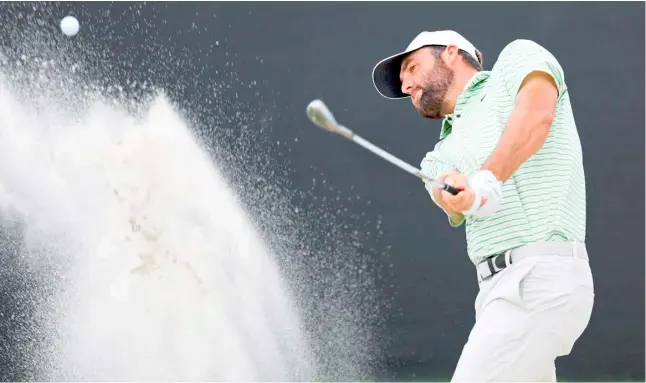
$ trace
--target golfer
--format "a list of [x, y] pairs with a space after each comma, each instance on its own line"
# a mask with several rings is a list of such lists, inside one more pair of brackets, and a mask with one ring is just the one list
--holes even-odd
[[461, 192], [454, 196], [427, 183], [426, 187], [434, 202], [445, 211], [452, 226], [457, 227], [465, 223], [468, 254], [476, 269], [480, 289], [475, 302], [475, 323], [461, 354], [452, 381], [556, 381], [555, 358], [570, 354], [574, 344], [587, 327], [593, 306], [594, 290], [585, 243], [586, 215], [586, 190], [581, 148], [563, 70], [553, 55], [537, 43], [527, 40], [515, 40], [504, 48], [490, 71], [483, 70], [481, 53], [464, 37], [453, 31], [421, 32], [403, 52], [382, 60], [373, 69], [374, 85], [383, 96], [393, 99], [409, 97], [417, 111], [426, 119], [443, 119], [439, 141], [423, 160], [421, 166], [423, 172], [457, 187]]

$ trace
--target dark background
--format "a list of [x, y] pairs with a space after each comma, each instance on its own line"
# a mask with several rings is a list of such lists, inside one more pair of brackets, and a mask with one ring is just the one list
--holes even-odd
[[[238, 164], [262, 153], [265, 162], [252, 168], [271, 172], [273, 182], [287, 186], [292, 203], [312, 211], [331, 208], [330, 202], [339, 196], [344, 206], [329, 217], [338, 228], [359, 231], [362, 255], [372, 256], [375, 289], [383, 300], [373, 330], [379, 355], [370, 379], [411, 380], [450, 376], [474, 320], [473, 303], [477, 290], [475, 272], [466, 255], [463, 229], [452, 229], [417, 180], [352, 143], [314, 128], [304, 114], [306, 104], [314, 98], [322, 98], [340, 121], [377, 145], [417, 166], [438, 139], [440, 124], [421, 119], [407, 101], [390, 101], [378, 95], [371, 81], [371, 71], [377, 60], [400, 51], [421, 30], [454, 29], [466, 36], [484, 55], [485, 69], [490, 69], [503, 47], [516, 38], [532, 39], [550, 50], [563, 66], [583, 147], [588, 197], [587, 243], [595, 280], [596, 301], [591, 323], [570, 356], [556, 362], [560, 379], [596, 381], [644, 379], [644, 9], [644, 3], [441, 3], [437, 2], [233, 3], [181, 3], [110, 3], [41, 4], [1, 4], [0, 17], [4, 48], [22, 45], [18, 32], [34, 27], [32, 16], [39, 13], [45, 30], [57, 36], [57, 21], [70, 12], [79, 18], [82, 30], [77, 37], [60, 42], [66, 52], [83, 53], [94, 73], [111, 73], [103, 81], [124, 82], [126, 78], [148, 79], [165, 90], [197, 125], [212, 124], [221, 144]], [[0, 310], [17, 310], [11, 293], [20, 289], [4, 284]], [[16, 361], [0, 354], [0, 370], [10, 377]], [[311, 237], [323, 236], [315, 215], [310, 216]], [[232, 172], [229, 178], [247, 188], [243, 172]], [[255, 193], [246, 199], [250, 210], [259, 209]], [[241, 149], [236, 142], [257, 142]], [[243, 118], [235, 105], [244, 105]], [[11, 324], [3, 324], [5, 333], [11, 331]], [[259, 225], [268, 227], [271, 216]], [[214, 103], [205, 103], [217, 93]], [[277, 231], [266, 229], [269, 237]]]

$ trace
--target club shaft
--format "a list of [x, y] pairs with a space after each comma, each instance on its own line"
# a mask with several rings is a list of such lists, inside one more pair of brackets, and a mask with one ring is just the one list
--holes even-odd
[[371, 143], [360, 136], [354, 135], [352, 138], [353, 141], [365, 148], [371, 151], [379, 156], [404, 170], [411, 174], [421, 178], [426, 177], [418, 171], [420, 170], [380, 148]]
[[429, 177], [422, 173], [420, 169], [416, 168], [391, 154], [352, 132], [352, 131], [342, 126], [339, 126], [340, 134], [345, 137], [353, 141], [368, 150], [393, 164], [424, 181], [432, 183], [454, 195], [458, 193], [458, 190], [436, 179]]

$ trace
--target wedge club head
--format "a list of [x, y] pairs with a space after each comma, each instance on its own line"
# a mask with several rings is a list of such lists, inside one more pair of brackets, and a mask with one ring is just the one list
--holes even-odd
[[314, 100], [309, 103], [306, 109], [306, 113], [308, 117], [313, 123], [321, 128], [330, 132], [336, 133], [340, 133], [339, 126], [334, 117], [330, 111], [324, 103], [320, 100]]

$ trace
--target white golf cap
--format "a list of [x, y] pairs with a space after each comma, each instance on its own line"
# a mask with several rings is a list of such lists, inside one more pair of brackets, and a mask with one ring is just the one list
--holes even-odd
[[423, 47], [432, 45], [441, 46], [455, 45], [458, 49], [463, 50], [470, 54], [478, 61], [475, 47], [465, 38], [457, 32], [449, 30], [431, 32], [427, 31], [422, 32], [416, 36], [408, 46], [405, 51], [389, 57], [379, 62], [373, 69], [373, 82], [378, 92], [386, 98], [395, 99], [409, 97], [409, 96], [401, 92], [400, 67], [405, 56], [414, 51]]

